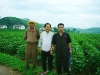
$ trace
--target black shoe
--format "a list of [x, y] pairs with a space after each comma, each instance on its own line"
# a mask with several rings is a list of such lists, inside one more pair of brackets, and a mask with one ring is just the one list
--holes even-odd
[[70, 75], [72, 74], [68, 74], [66, 75]]

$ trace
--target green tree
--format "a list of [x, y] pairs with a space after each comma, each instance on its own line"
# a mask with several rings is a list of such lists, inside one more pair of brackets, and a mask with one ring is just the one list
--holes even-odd
[[67, 32], [67, 29], [64, 29], [64, 32]]
[[54, 27], [54, 32], [58, 32], [58, 31], [57, 27]]
[[[1, 18], [0, 21], [0, 25], [7, 25], [7, 28], [12, 28], [14, 24], [15, 25], [24, 25], [26, 29], [28, 27], [27, 23], [30, 19], [25, 18], [23, 19], [18, 18], [14, 17], [3, 17], [5, 18]], [[36, 22], [36, 28], [39, 28], [44, 25], [42, 24], [40, 24]]]
[[72, 28], [74, 29], [71, 31], [76, 32], [76, 28]]
[[70, 29], [68, 27], [67, 32], [70, 32]]

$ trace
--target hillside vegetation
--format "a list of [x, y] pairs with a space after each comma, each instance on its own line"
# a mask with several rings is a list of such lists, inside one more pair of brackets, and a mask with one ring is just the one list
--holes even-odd
[[[14, 24], [15, 25], [24, 25], [27, 29], [27, 23], [30, 19], [25, 18], [25, 19], [18, 18], [14, 17], [3, 17], [5, 18], [1, 18], [0, 21], [0, 25], [7, 25], [7, 28], [12, 28]], [[43, 24], [40, 24], [36, 22], [36, 27], [39, 28], [43, 26]]]

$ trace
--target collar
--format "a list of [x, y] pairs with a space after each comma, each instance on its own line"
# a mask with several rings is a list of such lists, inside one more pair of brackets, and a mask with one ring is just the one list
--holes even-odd
[[[36, 31], [35, 27], [34, 30], [31, 30], [34, 31]], [[30, 29], [29, 27], [29, 31], [31, 31]]]
[[45, 31], [46, 34], [49, 34], [51, 32], [49, 31], [48, 33]]

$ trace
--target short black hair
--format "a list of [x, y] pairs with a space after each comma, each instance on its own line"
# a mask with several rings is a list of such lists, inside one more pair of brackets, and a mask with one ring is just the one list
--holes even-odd
[[47, 24], [49, 24], [51, 29], [51, 25], [50, 23], [45, 23], [44, 27], [46, 27]]
[[63, 23], [59, 23], [58, 26], [58, 27], [63, 25], [64, 28], [64, 24]]

